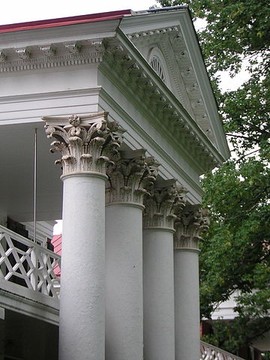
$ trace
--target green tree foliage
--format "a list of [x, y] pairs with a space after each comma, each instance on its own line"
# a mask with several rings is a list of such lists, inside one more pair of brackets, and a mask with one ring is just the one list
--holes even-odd
[[[194, 20], [199, 18], [204, 19], [206, 25], [199, 33], [199, 39], [216, 96], [225, 128], [232, 150], [233, 157], [221, 167], [205, 177], [203, 183], [205, 192], [204, 203], [212, 212], [212, 223], [201, 249], [201, 314], [209, 319], [213, 310], [219, 303], [229, 298], [234, 292], [239, 290], [236, 309], [239, 314], [233, 325], [216, 326], [216, 344], [235, 352], [242, 346], [251, 343], [254, 338], [270, 328], [269, 312], [270, 308], [270, 203], [269, 195], [270, 189], [270, 72], [270, 3], [266, 0], [189, 0], [185, 3], [189, 5]], [[234, 91], [221, 91], [222, 72], [227, 70], [232, 78], [238, 75], [244, 64], [250, 78]], [[184, 5], [179, 0], [159, 0], [161, 6]]]

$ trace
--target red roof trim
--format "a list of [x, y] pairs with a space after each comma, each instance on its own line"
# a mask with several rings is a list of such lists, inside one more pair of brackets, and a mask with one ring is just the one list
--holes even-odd
[[6, 33], [20, 31], [40, 29], [50, 28], [70, 25], [74, 25], [84, 23], [89, 23], [103, 21], [121, 19], [125, 15], [131, 14], [131, 10], [121, 10], [119, 11], [115, 11], [102, 13], [92, 14], [77, 16], [60, 18], [36, 21], [4, 25], [0, 25], [0, 33]]

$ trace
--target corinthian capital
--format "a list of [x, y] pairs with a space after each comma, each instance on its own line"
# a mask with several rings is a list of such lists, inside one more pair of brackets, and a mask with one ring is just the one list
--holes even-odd
[[146, 197], [144, 202], [145, 206], [144, 217], [144, 227], [149, 228], [153, 227], [166, 228], [174, 230], [174, 222], [176, 218], [176, 214], [185, 206], [186, 196], [186, 191], [181, 185], [177, 185], [175, 180], [167, 180], [155, 186], [152, 190], [150, 195]]
[[198, 245], [200, 238], [201, 233], [207, 230], [209, 226], [209, 220], [208, 213], [207, 209], [203, 209], [198, 205], [188, 205], [178, 214], [178, 218], [175, 224], [176, 229], [175, 238], [175, 248], [178, 249], [189, 248], [198, 249]]
[[158, 163], [153, 158], [145, 156], [145, 150], [141, 150], [137, 150], [125, 152], [121, 151], [119, 153], [120, 156], [113, 166], [109, 167], [107, 172], [108, 178], [108, 182], [106, 192], [106, 198], [107, 204], [116, 202], [135, 203], [143, 206], [143, 196], [148, 193], [156, 179]]
[[108, 113], [102, 112], [92, 114], [77, 116], [77, 115], [57, 117], [43, 117], [42, 119], [46, 122], [45, 129], [47, 137], [57, 139], [51, 145], [51, 152], [60, 152], [62, 156], [56, 163], [60, 163], [63, 169], [63, 176], [70, 174], [86, 172], [92, 172], [106, 175], [106, 166], [111, 161], [111, 157], [117, 152], [122, 140], [122, 130], [116, 122], [109, 122], [107, 118]]

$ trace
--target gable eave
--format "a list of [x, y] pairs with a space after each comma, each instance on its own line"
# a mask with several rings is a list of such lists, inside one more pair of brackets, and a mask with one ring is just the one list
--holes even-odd
[[177, 28], [181, 30], [181, 36], [183, 36], [194, 78], [199, 90], [199, 96], [196, 101], [199, 105], [203, 105], [208, 116], [214, 144], [224, 159], [229, 158], [230, 154], [224, 131], [218, 110], [217, 105], [206, 69], [198, 40], [189, 11], [187, 6], [176, 7], [139, 12], [133, 16], [123, 18], [119, 26], [123, 33], [134, 43], [136, 48], [136, 43], [141, 36], [142, 41], [147, 41], [147, 36], [155, 32], [161, 35], [169, 29]]
[[[148, 94], [148, 99], [150, 99], [157, 110], [156, 117], [162, 122], [165, 118], [176, 126], [179, 131], [179, 138], [174, 140], [182, 143], [184, 135], [186, 138], [186, 142], [193, 145], [193, 150], [196, 149], [196, 153], [199, 155], [198, 160], [201, 166], [204, 162], [205, 166], [201, 169], [203, 173], [221, 164], [226, 159], [216, 146], [210, 140], [184, 108], [180, 102], [159, 77], [146, 60], [140, 53], [133, 43], [123, 31], [119, 28], [115, 39], [110, 40], [107, 45], [106, 52], [113, 54], [114, 58], [113, 60], [114, 64], [122, 64], [123, 68], [118, 71], [124, 71], [124, 66], [130, 75], [129, 85], [132, 86], [132, 82], [137, 82], [134, 85], [134, 90], [139, 86], [144, 92]], [[174, 138], [176, 135], [172, 129]], [[146, 100], [142, 95], [142, 100]], [[205, 161], [201, 161], [203, 157]], [[166, 111], [166, 116], [163, 115]], [[162, 114], [160, 111], [162, 108]]]

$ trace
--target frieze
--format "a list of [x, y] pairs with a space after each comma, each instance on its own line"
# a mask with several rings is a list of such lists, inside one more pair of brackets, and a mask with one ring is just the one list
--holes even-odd
[[97, 40], [93, 41], [89, 41], [68, 43], [48, 44], [40, 46], [30, 46], [23, 48], [14, 48], [0, 49], [0, 72], [10, 72], [32, 70], [36, 70], [48, 68], [62, 67], [95, 63], [101, 62], [104, 54], [104, 48], [101, 41]]

